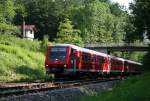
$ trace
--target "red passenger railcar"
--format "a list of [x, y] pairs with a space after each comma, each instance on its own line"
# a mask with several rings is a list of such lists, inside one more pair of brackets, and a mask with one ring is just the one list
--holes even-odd
[[59, 74], [70, 75], [78, 73], [79, 74], [85, 73], [96, 72], [100, 74], [109, 73], [109, 62], [108, 55], [106, 54], [101, 53], [91, 50], [79, 47], [74, 45], [66, 44], [61, 44], [59, 45], [49, 46], [48, 49], [46, 56], [45, 65], [47, 73], [52, 73]]
[[132, 74], [132, 75], [141, 73], [141, 68], [142, 64], [140, 63], [135, 62], [130, 60], [125, 60], [125, 64], [124, 62], [125, 66], [124, 65], [125, 69], [124, 70], [126, 75], [128, 75]]
[[140, 64], [127, 60], [124, 59], [111, 56], [108, 55], [103, 53], [97, 52], [92, 50], [79, 47], [74, 45], [68, 44], [58, 44], [60, 45], [55, 45], [49, 46], [46, 55], [45, 64], [46, 72], [49, 73], [54, 73], [55, 75], [59, 74], [66, 75], [73, 75], [77, 76], [93, 74], [91, 75], [97, 75], [101, 76], [109, 74], [114, 75], [121, 75], [127, 73], [135, 73], [140, 71], [140, 67], [139, 69]]
[[114, 56], [110, 56], [110, 60], [111, 72], [112, 75], [122, 75], [124, 71], [124, 59], [115, 57]]

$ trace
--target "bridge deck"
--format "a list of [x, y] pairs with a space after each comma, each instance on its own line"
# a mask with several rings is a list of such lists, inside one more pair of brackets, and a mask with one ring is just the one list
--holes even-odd
[[99, 50], [103, 50], [114, 51], [146, 51], [150, 50], [150, 47], [148, 46], [92, 46], [94, 47], [91, 46], [89, 47], [84, 47], [86, 48], [99, 51]]

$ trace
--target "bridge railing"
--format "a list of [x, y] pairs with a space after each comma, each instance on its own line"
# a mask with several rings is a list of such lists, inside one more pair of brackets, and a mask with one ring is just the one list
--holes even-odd
[[89, 44], [85, 44], [84, 47], [111, 47], [116, 46], [114, 47], [128, 46], [132, 46], [137, 47], [135, 46], [139, 47], [143, 46], [141, 47], [148, 47], [149, 45], [147, 43], [143, 42], [137, 42], [135, 43], [103, 43]]

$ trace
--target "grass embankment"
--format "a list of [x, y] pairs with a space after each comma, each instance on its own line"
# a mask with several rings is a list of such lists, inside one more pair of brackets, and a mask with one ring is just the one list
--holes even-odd
[[150, 99], [150, 73], [145, 73], [145, 74], [133, 77], [128, 78], [128, 79], [121, 82], [117, 87], [113, 88], [113, 90], [111, 91], [106, 91], [99, 93], [98, 94], [94, 96], [85, 97], [81, 100], [84, 101], [149, 101]]
[[33, 41], [17, 38], [13, 36], [7, 35], [0, 35], [0, 82], [10, 82], [21, 81], [40, 80], [45, 78], [44, 67], [44, 54], [41, 49], [40, 42], [38, 41]]

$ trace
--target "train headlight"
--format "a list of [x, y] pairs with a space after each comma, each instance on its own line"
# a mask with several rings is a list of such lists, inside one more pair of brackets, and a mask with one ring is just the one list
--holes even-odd
[[64, 67], [67, 67], [67, 65], [64, 65]]
[[45, 66], [48, 67], [48, 65]]

